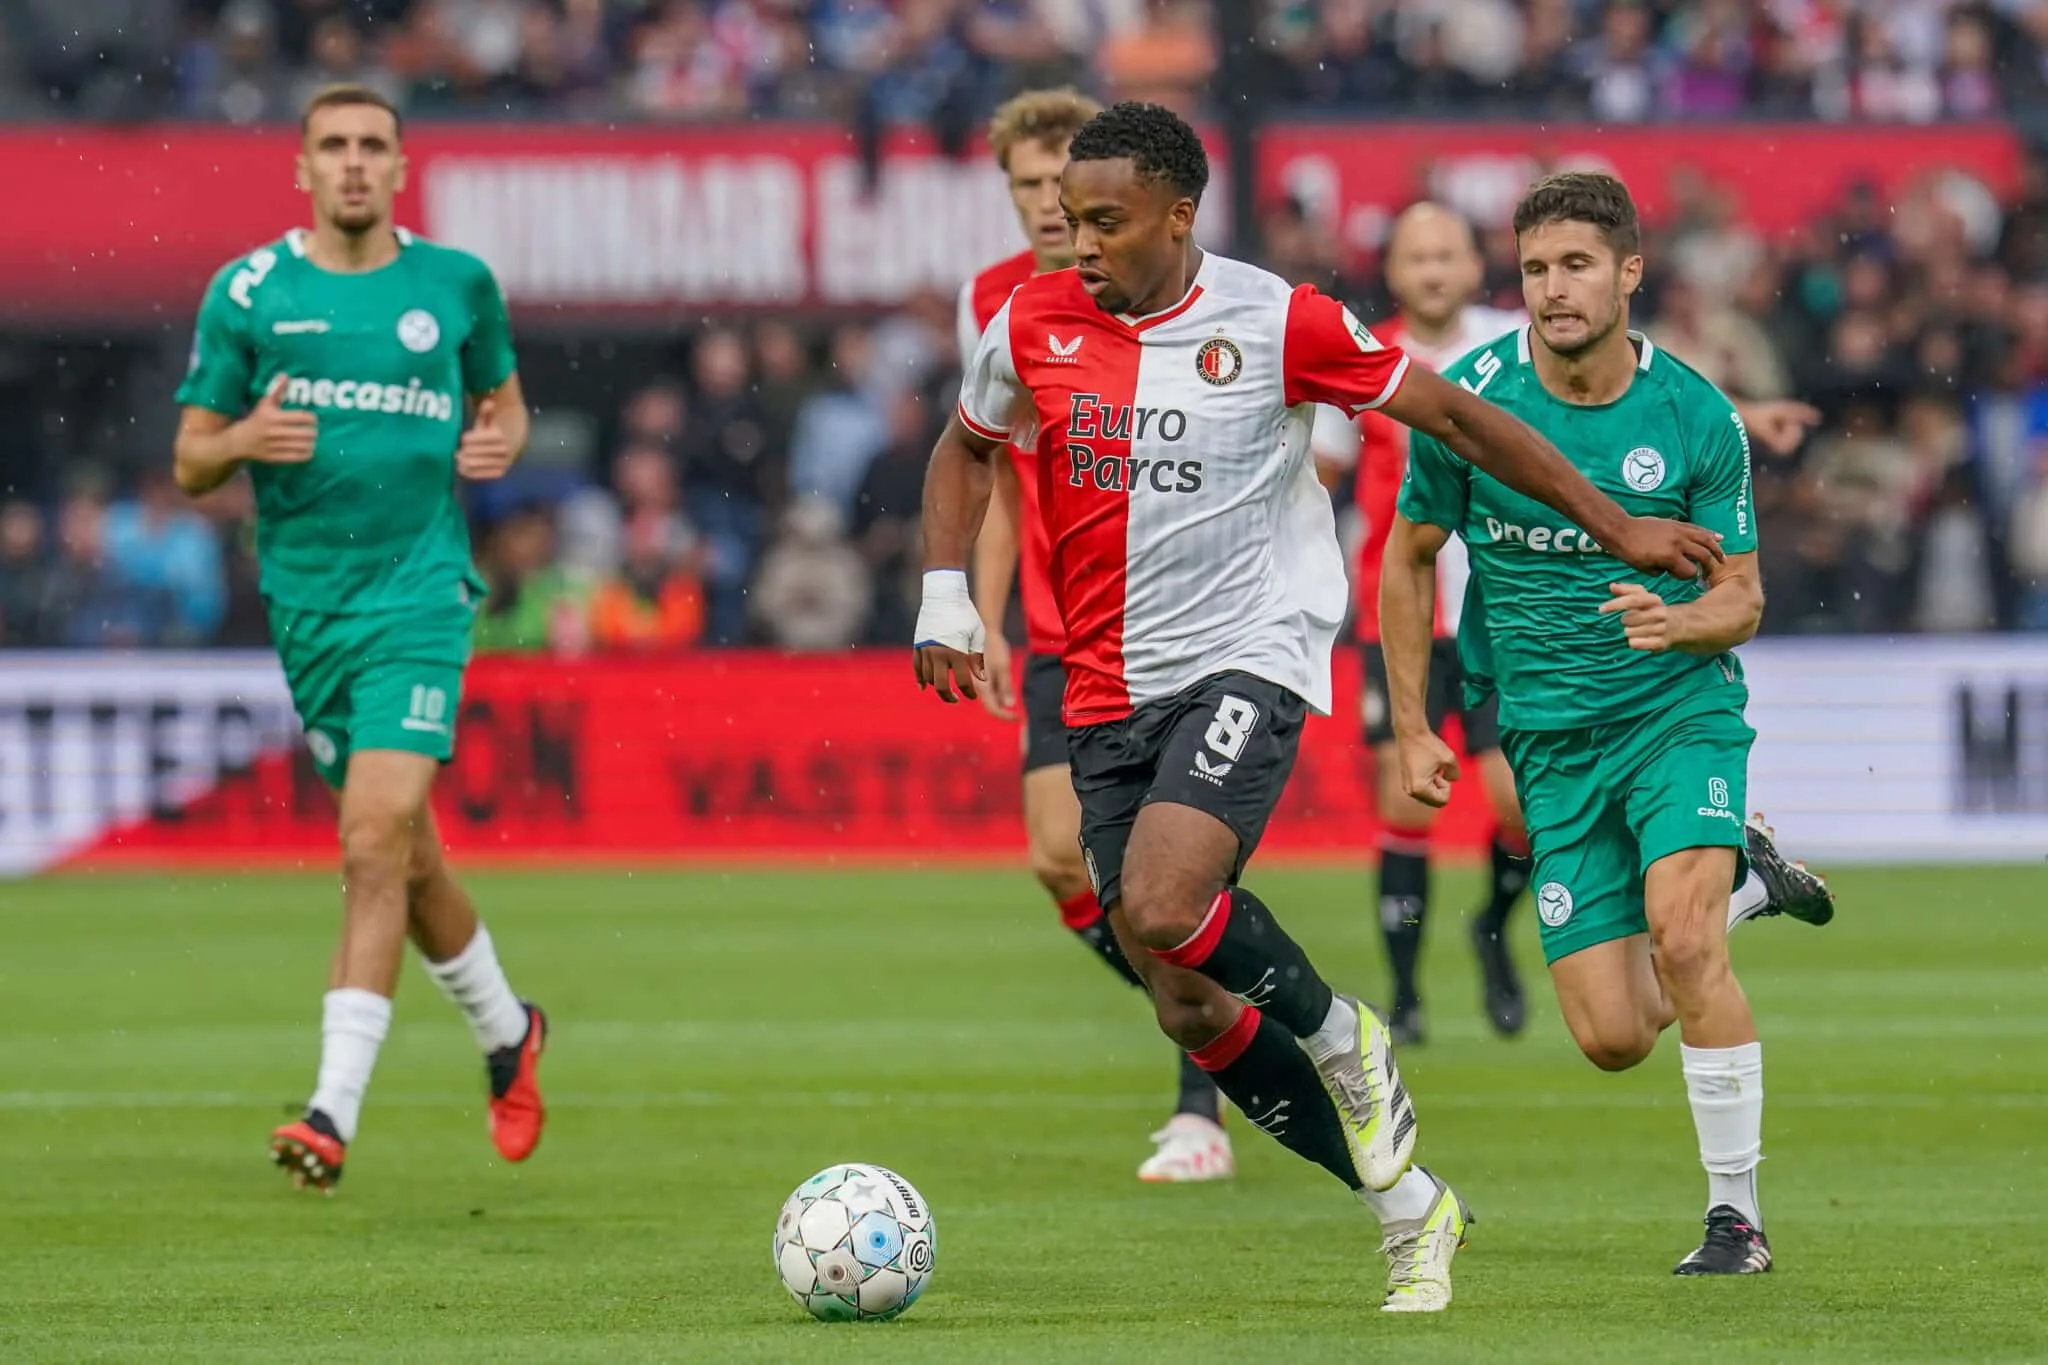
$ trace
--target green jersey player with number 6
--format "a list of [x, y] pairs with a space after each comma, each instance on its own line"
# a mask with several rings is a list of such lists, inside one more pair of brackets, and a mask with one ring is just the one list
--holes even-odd
[[[1490, 478], [1427, 437], [1415, 436], [1384, 561], [1380, 608], [1393, 723], [1405, 790], [1428, 805], [1444, 805], [1457, 763], [1429, 726], [1425, 704], [1437, 552], [1456, 534], [1468, 547], [1472, 573], [1458, 639], [1466, 678], [1499, 695], [1503, 751], [1515, 776], [1531, 840], [1541, 938], [1565, 1020], [1586, 1057], [1608, 1071], [1644, 1061], [1671, 1022], [1680, 1024], [1682, 1064], [1709, 1187], [1705, 1241], [1677, 1265], [1680, 1275], [1758, 1274], [1772, 1266], [1754, 1182], [1761, 1151], [1763, 1066], [1756, 1024], [1728, 960], [1726, 931], [1744, 918], [1781, 912], [1822, 924], [1834, 913], [1825, 884], [1751, 837], [1743, 818], [1747, 757], [1755, 736], [1745, 719], [1747, 691], [1734, 649], [1754, 635], [1763, 609], [1746, 432], [1730, 401], [1705, 379], [1628, 329], [1628, 303], [1643, 275], [1636, 207], [1613, 176], [1571, 172], [1539, 181], [1519, 204], [1514, 221], [1530, 324], [1468, 355], [1445, 374], [1544, 432], [1587, 477], [1632, 515], [1690, 520], [1719, 534], [1725, 555], [1702, 580], [1636, 576], [1575, 524]], [[1731, 890], [1755, 880], [1756, 895], [1731, 899]]]
[[535, 1075], [547, 1032], [544, 1015], [514, 994], [470, 899], [448, 873], [429, 799], [438, 767], [450, 759], [480, 584], [454, 480], [500, 478], [519, 456], [529, 431], [504, 302], [490, 270], [474, 256], [422, 240], [393, 225], [393, 205], [406, 171], [398, 112], [377, 92], [338, 85], [314, 94], [303, 115], [296, 181], [312, 202], [313, 224], [225, 266], [201, 303], [175, 451], [176, 480], [189, 495], [204, 495], [247, 466], [257, 499], [260, 577], [273, 635], [315, 765], [337, 794], [346, 917], [323, 1008], [323, 1045], [316, 1087], [304, 1116], [272, 1134], [272, 1155], [300, 1187], [335, 1187], [385, 1032], [407, 937], [419, 948], [430, 974], [465, 1016], [487, 1061], [491, 1137], [505, 1160], [524, 1161], [538, 1143], [545, 1113]]

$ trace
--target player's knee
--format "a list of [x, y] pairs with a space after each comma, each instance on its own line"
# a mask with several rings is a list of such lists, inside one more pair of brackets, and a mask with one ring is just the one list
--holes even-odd
[[413, 822], [410, 817], [394, 812], [351, 813], [341, 824], [340, 839], [344, 877], [351, 881], [397, 881], [410, 879], [413, 848]]
[[1192, 1051], [1207, 1045], [1220, 1035], [1231, 1021], [1225, 1011], [1228, 998], [1219, 991], [1197, 991], [1177, 992], [1169, 985], [1155, 983], [1153, 989], [1155, 1015], [1163, 1033], [1183, 1050]]
[[1185, 875], [1178, 874], [1172, 869], [1141, 863], [1126, 868], [1121, 889], [1121, 903], [1132, 932], [1148, 947], [1161, 951], [1185, 942], [1199, 927], [1215, 888], [1195, 887]]
[[1658, 972], [1674, 996], [1690, 996], [1704, 989], [1727, 968], [1724, 938], [1712, 932], [1705, 916], [1694, 915], [1652, 934]]
[[1055, 841], [1033, 837], [1029, 849], [1029, 863], [1033, 875], [1056, 902], [1063, 904], [1091, 889], [1078, 841]]
[[1603, 1071], [1616, 1072], [1631, 1069], [1647, 1058], [1655, 1047], [1658, 1035], [1656, 1029], [1617, 1019], [1590, 1024], [1574, 1030], [1575, 1040], [1586, 1058]]

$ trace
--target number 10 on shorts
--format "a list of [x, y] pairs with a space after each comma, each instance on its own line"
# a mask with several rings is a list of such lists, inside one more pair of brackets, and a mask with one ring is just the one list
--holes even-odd
[[401, 724], [406, 730], [445, 733], [447, 729], [447, 694], [443, 688], [415, 684], [411, 689], [409, 713]]

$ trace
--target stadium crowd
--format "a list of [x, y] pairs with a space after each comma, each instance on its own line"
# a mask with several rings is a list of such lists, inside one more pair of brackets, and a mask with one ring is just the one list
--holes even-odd
[[[843, 115], [870, 123], [927, 122], [957, 144], [1000, 97], [1023, 86], [1082, 79], [1104, 94], [1191, 106], [1222, 60], [1210, 0], [15, 0], [0, 11], [0, 111], [70, 110], [99, 117], [165, 115], [250, 122], [291, 116], [307, 88], [339, 78], [375, 84], [416, 114], [604, 119]], [[1254, 0], [1253, 41], [1238, 92], [1261, 103], [1432, 116], [1514, 112], [1620, 120], [1750, 115], [1907, 120], [1984, 116], [2042, 100], [2048, 7], [2044, 0], [1845, 0]]]
[[[1796, 453], [1756, 463], [1772, 633], [2048, 629], [2048, 163], [2034, 163], [2021, 202], [2005, 208], [1935, 181], [1892, 204], [1861, 188], [1800, 234], [1767, 240], [1744, 228], [1712, 184], [1682, 185], [1680, 211], [1653, 234], [1638, 316], [1654, 339], [1741, 398], [1808, 398], [1825, 421]], [[346, 76], [389, 87], [416, 113], [692, 116], [840, 112], [878, 121], [925, 118], [967, 136], [990, 99], [1019, 84], [1077, 76], [1102, 93], [1192, 101], [1218, 60], [1208, 7], [1182, 0], [22, 0], [0, 12], [0, 88], [13, 87], [12, 108], [257, 120], [287, 117], [308, 85]], [[581, 411], [553, 409], [542, 385], [535, 453], [510, 481], [471, 489], [478, 563], [493, 588], [478, 634], [485, 649], [574, 652], [764, 643], [803, 650], [904, 642], [915, 614], [918, 495], [925, 456], [953, 398], [953, 300], [932, 294], [875, 321], [745, 320], [690, 333], [662, 369]], [[1271, 0], [1262, 7], [1258, 63], [1270, 99], [1347, 109], [1542, 111], [1612, 119], [1740, 114], [1928, 119], [2016, 109], [2041, 92], [2048, 0], [1972, 7], [1925, 0], [1839, 5], [1780, 0], [1575, 4], [1567, 0]], [[0, 646], [261, 645], [268, 636], [254, 574], [252, 503], [242, 480], [193, 507], [168, 483], [160, 451], [135, 449], [0, 492]], [[1351, 258], [1295, 204], [1279, 204], [1263, 225], [1268, 264], [1340, 295], [1368, 319], [1386, 314], [1375, 262]], [[1511, 236], [1486, 237], [1491, 302], [1518, 305]]]

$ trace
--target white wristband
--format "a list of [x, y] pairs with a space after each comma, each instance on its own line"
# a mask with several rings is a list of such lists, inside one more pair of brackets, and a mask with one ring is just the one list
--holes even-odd
[[937, 646], [965, 654], [982, 653], [987, 636], [979, 614], [973, 604], [965, 571], [957, 569], [927, 570], [923, 577], [922, 599], [914, 633], [914, 647]]

